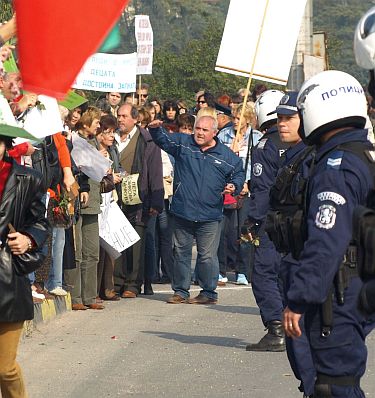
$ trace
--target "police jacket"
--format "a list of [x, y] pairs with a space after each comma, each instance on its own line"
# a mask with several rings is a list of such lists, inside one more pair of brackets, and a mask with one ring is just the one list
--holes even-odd
[[284, 161], [282, 166], [279, 170], [275, 183], [271, 188], [270, 193], [270, 208], [267, 214], [265, 229], [278, 251], [285, 254], [292, 253], [287, 259], [293, 262], [292, 257], [298, 258], [304, 242], [304, 201], [306, 194], [307, 183], [314, 155], [314, 147], [307, 147], [303, 141], [300, 142], [286, 150], [283, 157]]
[[170, 210], [172, 214], [187, 220], [199, 222], [222, 220], [223, 216], [223, 190], [227, 183], [235, 184], [235, 194], [239, 194], [243, 187], [245, 177], [242, 165], [242, 160], [216, 138], [216, 145], [203, 152], [194, 139], [194, 135], [188, 135], [180, 133], [169, 134], [161, 128], [154, 129], [150, 128], [150, 132], [155, 142], [165, 151], [173, 156], [175, 160], [174, 179], [174, 192]]
[[372, 179], [368, 164], [357, 155], [349, 150], [344, 150], [338, 146], [355, 141], [363, 142], [364, 147], [372, 148], [367, 138], [367, 130], [353, 130], [339, 132], [317, 149], [315, 167], [309, 180], [307, 196], [308, 202], [306, 211], [307, 223], [307, 237], [299, 261], [299, 266], [287, 295], [289, 308], [295, 313], [304, 313], [308, 305], [315, 304], [320, 304], [324, 302], [333, 283], [334, 277], [341, 263], [352, 236], [352, 223], [353, 211], [357, 206], [366, 204], [367, 196], [373, 185]]
[[281, 142], [276, 126], [270, 128], [259, 141], [257, 145], [252, 152], [252, 174], [250, 190], [251, 194], [250, 198], [248, 218], [251, 223], [261, 223], [266, 217], [269, 206], [269, 197], [270, 189], [274, 183], [279, 169], [282, 163], [282, 155], [289, 146]]
[[[44, 194], [41, 175], [35, 170], [21, 166], [14, 161], [0, 202], [0, 237], [1, 241], [0, 252], [0, 322], [19, 322], [34, 318], [30, 281], [27, 275], [42, 265], [46, 253], [42, 249], [45, 241], [50, 231], [48, 222], [45, 217], [45, 205], [41, 198]], [[35, 249], [18, 256], [13, 256], [6, 242], [9, 231], [8, 223], [12, 224], [18, 232], [25, 233], [32, 238], [36, 245]]]

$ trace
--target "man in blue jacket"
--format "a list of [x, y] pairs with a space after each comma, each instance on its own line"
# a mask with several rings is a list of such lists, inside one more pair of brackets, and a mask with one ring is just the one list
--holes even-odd
[[[165, 151], [173, 156], [175, 160], [174, 191], [170, 211], [174, 219], [175, 260], [172, 275], [172, 287], [175, 294], [166, 301], [172, 304], [186, 303], [195, 304], [217, 304], [217, 294], [216, 290], [219, 272], [219, 267], [217, 256], [220, 230], [219, 226], [223, 216], [223, 193], [238, 195], [243, 186], [245, 177], [241, 159], [216, 138], [217, 128], [217, 120], [210, 116], [203, 116], [196, 119], [193, 136], [179, 133], [170, 134], [160, 127], [161, 121], [154, 121], [149, 126], [149, 130], [154, 142]], [[193, 241], [195, 237], [198, 255], [195, 271], [197, 280], [202, 290], [197, 297], [189, 299], [189, 292], [191, 276], [191, 262]]]

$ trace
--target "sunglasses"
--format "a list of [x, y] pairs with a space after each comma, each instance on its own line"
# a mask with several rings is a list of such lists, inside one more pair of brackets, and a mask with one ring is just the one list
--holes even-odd
[[147, 98], [148, 96], [148, 94], [141, 94], [139, 95], [143, 98]]
[[207, 102], [205, 101], [197, 101], [198, 104], [204, 104]]

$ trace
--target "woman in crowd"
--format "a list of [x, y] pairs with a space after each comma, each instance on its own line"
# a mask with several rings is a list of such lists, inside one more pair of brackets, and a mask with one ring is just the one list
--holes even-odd
[[215, 108], [215, 99], [213, 95], [210, 92], [206, 91], [204, 93], [198, 96], [196, 103], [196, 113], [198, 113], [201, 108], [209, 107], [211, 108]]
[[[106, 115], [101, 117], [100, 124], [96, 137], [99, 144], [99, 150], [101, 154], [112, 161], [112, 168], [109, 174], [110, 178], [113, 182], [115, 188], [112, 192], [107, 188], [102, 190], [110, 192], [103, 192], [102, 195], [111, 195], [113, 199], [119, 203], [121, 202], [121, 171], [122, 171], [119, 160], [119, 153], [116, 146], [114, 144], [115, 131], [117, 128], [117, 119], [111, 115]], [[120, 297], [114, 292], [114, 282], [113, 278], [114, 264], [114, 259], [100, 246], [98, 267], [97, 268], [97, 276], [98, 296], [105, 300], [119, 301]]]
[[155, 119], [160, 120], [162, 119], [162, 105], [161, 101], [156, 98], [153, 98], [150, 102], [150, 104], [154, 106], [156, 112]]
[[178, 114], [178, 107], [176, 102], [171, 100], [168, 100], [164, 102], [163, 109], [163, 124], [164, 128], [168, 130], [170, 132], [174, 132], [177, 130], [176, 123], [176, 118]]

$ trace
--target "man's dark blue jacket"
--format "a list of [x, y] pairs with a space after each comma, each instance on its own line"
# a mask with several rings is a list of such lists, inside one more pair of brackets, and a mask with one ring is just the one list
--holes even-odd
[[148, 129], [155, 143], [162, 149], [173, 156], [175, 160], [174, 179], [174, 192], [170, 210], [172, 214], [187, 220], [201, 222], [221, 220], [223, 216], [223, 197], [222, 193], [227, 183], [231, 183], [235, 185], [236, 190], [234, 194], [238, 194], [242, 190], [245, 178], [242, 161], [235, 153], [215, 138], [216, 145], [203, 152], [192, 135], [177, 133], [170, 134], [161, 128], [151, 129]]

